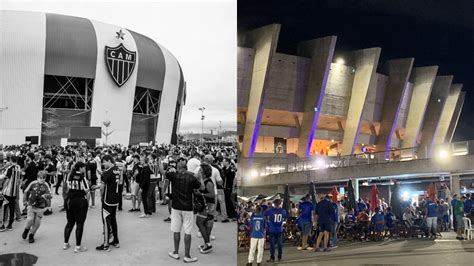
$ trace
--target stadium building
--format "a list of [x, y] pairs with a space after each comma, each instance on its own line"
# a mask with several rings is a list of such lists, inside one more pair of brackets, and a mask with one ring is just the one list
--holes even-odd
[[175, 143], [182, 109], [186, 99], [186, 85], [181, 67], [175, 57], [164, 47], [148, 37], [128, 29], [84, 18], [46, 13], [7, 11], [0, 11], [0, 144], [9, 145], [30, 142], [45, 145], [60, 145], [62, 139], [97, 139], [100, 143], [129, 145], [153, 141], [160, 143]]
[[451, 141], [464, 102], [465, 92], [461, 91], [463, 85], [453, 83], [453, 75], [438, 75], [438, 66], [415, 66], [415, 58], [394, 59], [379, 63], [381, 48], [376, 47], [352, 51], [336, 51], [336, 36], [319, 38], [299, 43], [297, 55], [276, 53], [280, 24], [273, 24], [246, 32], [239, 33], [238, 62], [238, 126], [239, 142], [243, 157], [257, 162], [259, 158], [296, 155], [300, 158], [307, 158], [314, 155], [341, 156], [365, 152], [377, 153], [386, 158], [392, 155], [390, 150], [411, 149], [407, 154], [397, 154], [397, 156], [407, 156], [430, 157], [434, 146]]
[[349, 51], [336, 50], [336, 36], [318, 38], [298, 43], [296, 55], [276, 52], [280, 28], [280, 24], [272, 24], [238, 34], [238, 128], [241, 170], [238, 182], [241, 195], [272, 194], [276, 192], [283, 192], [288, 185], [292, 194], [307, 194], [310, 181], [317, 185], [319, 191], [329, 192], [334, 185], [347, 189], [347, 181], [352, 178], [356, 196], [370, 193], [371, 184], [379, 185], [380, 192], [388, 198], [392, 186], [397, 179], [416, 198], [434, 181], [442, 187], [448, 187], [456, 193], [474, 190], [471, 161], [474, 154], [474, 141], [451, 142], [464, 102], [465, 92], [461, 90], [464, 85], [453, 82], [453, 76], [439, 74], [437, 66], [416, 66], [416, 58], [396, 58], [381, 62], [380, 57], [382, 49], [378, 47]]

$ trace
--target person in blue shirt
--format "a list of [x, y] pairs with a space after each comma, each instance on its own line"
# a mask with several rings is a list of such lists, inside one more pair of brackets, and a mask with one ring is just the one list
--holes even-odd
[[354, 225], [356, 220], [356, 217], [354, 213], [354, 209], [353, 211], [352, 209], [348, 211], [344, 218], [344, 224], [349, 225]]
[[302, 240], [301, 246], [298, 247], [298, 250], [304, 250], [308, 249], [308, 237], [311, 231], [312, 226], [313, 222], [313, 213], [314, 207], [312, 203], [310, 201], [310, 196], [308, 193], [303, 199], [303, 200], [299, 205], [299, 215], [298, 220], [300, 228], [301, 228]]
[[331, 235], [332, 235], [331, 240], [331, 247], [335, 248], [336, 246], [337, 248], [337, 228], [340, 221], [339, 214], [339, 208], [338, 204], [333, 202], [332, 204], [334, 211], [332, 228]]
[[270, 249], [270, 258], [267, 262], [275, 262], [275, 243], [277, 244], [278, 250], [278, 261], [281, 261], [282, 257], [282, 241], [283, 225], [287, 218], [287, 214], [285, 209], [281, 208], [281, 203], [282, 203], [280, 199], [275, 199], [273, 203], [274, 207], [269, 209], [265, 214], [266, 218], [267, 217], [269, 233]]
[[317, 239], [316, 251], [321, 251], [319, 248], [322, 241], [324, 247], [323, 251], [331, 251], [328, 247], [329, 237], [332, 230], [332, 226], [334, 221], [334, 208], [330, 200], [330, 196], [326, 195], [324, 199], [318, 203], [317, 211], [318, 219], [319, 235]]
[[382, 236], [382, 232], [384, 231], [385, 227], [385, 219], [384, 215], [378, 206], [375, 209], [375, 214], [372, 216], [371, 221], [372, 226], [374, 231], [375, 239], [380, 240], [381, 240]]
[[468, 192], [466, 195], [465, 193], [466, 199], [464, 203], [464, 211], [466, 215], [467, 216], [469, 216], [471, 214], [472, 204], [473, 206], [473, 201], [470, 194]]
[[356, 205], [356, 215], [360, 212], [367, 209], [367, 206], [361, 198], [360, 197]]
[[396, 216], [395, 215], [392, 211], [391, 207], [388, 207], [385, 216], [385, 223], [386, 227], [390, 230], [394, 229], [395, 225]]
[[425, 202], [425, 209], [427, 226], [429, 234], [431, 233], [430, 237], [433, 236], [436, 238], [437, 232], [437, 226], [438, 208], [437, 203], [429, 199]]
[[257, 265], [261, 264], [263, 257], [263, 252], [265, 240], [265, 232], [266, 222], [265, 217], [263, 214], [261, 206], [257, 206], [255, 210], [250, 219], [251, 228], [251, 232], [250, 236], [251, 238], [249, 254], [248, 259], [248, 265], [252, 265], [255, 256], [255, 252], [257, 249]]

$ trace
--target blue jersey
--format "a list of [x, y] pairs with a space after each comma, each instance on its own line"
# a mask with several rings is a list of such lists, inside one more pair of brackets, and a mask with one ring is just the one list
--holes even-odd
[[394, 225], [395, 216], [392, 212], [388, 212], [385, 216], [385, 219], [387, 227], [391, 228], [395, 226]]
[[321, 223], [326, 223], [330, 224], [334, 222], [335, 212], [334, 208], [332, 204], [329, 200], [324, 199], [318, 203], [317, 211], [318, 217], [318, 222]]
[[268, 218], [269, 233], [282, 233], [283, 231], [283, 222], [286, 220], [287, 216], [285, 209], [281, 208], [271, 208], [265, 213]]
[[334, 210], [334, 214], [333, 221], [337, 223], [341, 222], [340, 221], [339, 216], [339, 212], [338, 205], [336, 203], [332, 203]]
[[371, 220], [373, 225], [374, 225], [374, 229], [377, 231], [382, 231], [384, 227], [385, 223], [385, 219], [383, 214], [379, 212], [374, 215]]
[[367, 205], [363, 202], [358, 202], [356, 208], [357, 206], [357, 210], [360, 211], [367, 209]]
[[312, 218], [313, 204], [310, 202], [303, 202], [299, 204], [299, 207], [300, 212], [299, 221], [301, 222], [311, 222]]
[[265, 226], [266, 225], [264, 216], [260, 214], [253, 214], [251, 217], [250, 221], [251, 225], [251, 238], [256, 238], [260, 239], [264, 238]]
[[437, 207], [436, 203], [435, 203], [431, 201], [427, 201], [426, 205], [427, 211], [427, 217], [437, 217]]
[[473, 204], [473, 200], [471, 199], [466, 199], [466, 201], [464, 203], [464, 212], [467, 214], [471, 213], [471, 211]]
[[345, 223], [349, 223], [350, 224], [355, 223], [356, 219], [356, 217], [352, 214], [346, 214], [344, 221]]

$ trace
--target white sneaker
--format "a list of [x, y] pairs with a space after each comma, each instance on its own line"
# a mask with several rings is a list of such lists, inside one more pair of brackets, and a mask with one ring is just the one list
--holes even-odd
[[64, 243], [63, 248], [63, 250], [65, 250], [69, 249], [70, 246], [69, 243]]
[[86, 247], [76, 246], [74, 250], [75, 253], [83, 252], [87, 251], [87, 248]]
[[184, 257], [183, 261], [186, 263], [196, 262], [199, 260], [195, 257], [190, 257], [192, 258]]
[[142, 214], [138, 217], [141, 218], [148, 218], [150, 217], [146, 214]]
[[178, 260], [180, 258], [179, 255], [180, 254], [176, 254], [173, 252], [169, 252], [168, 255], [172, 258]]

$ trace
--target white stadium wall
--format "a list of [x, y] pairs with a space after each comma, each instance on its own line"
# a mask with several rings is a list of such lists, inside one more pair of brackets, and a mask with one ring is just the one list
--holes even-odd
[[24, 12], [8, 12], [0, 11], [0, 109], [0, 144], [18, 144], [25, 143], [25, 136], [41, 136], [42, 106], [45, 56], [46, 22], [46, 17], [44, 13]]
[[157, 128], [156, 135], [156, 139], [157, 143], [170, 143], [172, 135], [177, 99], [179, 91], [180, 79], [181, 77], [179, 64], [172, 54], [165, 48], [162, 45], [158, 44], [162, 51], [165, 59], [166, 65], [166, 72], [160, 106], [160, 114], [158, 118]]
[[[174, 125], [179, 123], [183, 100], [178, 98], [179, 92], [184, 86], [184, 78], [176, 58], [165, 48], [144, 35], [113, 25], [81, 18], [45, 13], [9, 11], [0, 11], [0, 144], [9, 145], [24, 144], [26, 136], [42, 136], [43, 100], [45, 75], [87, 78], [93, 80], [93, 91], [90, 118], [86, 118], [86, 125], [104, 127], [103, 122], [107, 120], [111, 121], [110, 130], [115, 131], [107, 138], [108, 144], [118, 144], [129, 145], [131, 137], [134, 105], [136, 87], [161, 91], [161, 96], [156, 129], [155, 136], [156, 143], [171, 143]], [[105, 47], [118, 47], [121, 43], [129, 51], [136, 52], [134, 69], [127, 81], [120, 86], [116, 84], [109, 71], [105, 57]], [[71, 53], [63, 50], [64, 42], [75, 49]], [[181, 103], [177, 122], [175, 118], [177, 103]], [[73, 30], [57, 33], [57, 29], [71, 28]], [[116, 37], [120, 30], [124, 33], [123, 40]], [[100, 142], [105, 144], [105, 135]], [[139, 66], [142, 58], [143, 65]], [[77, 36], [79, 30], [81, 37]]]
[[[94, 84], [94, 94], [92, 99], [91, 126], [103, 126], [103, 122], [107, 120], [111, 122], [110, 130], [114, 132], [108, 137], [107, 144], [119, 144], [129, 145], [129, 140], [132, 121], [132, 115], [137, 75], [137, 67], [140, 59], [138, 54], [135, 64], [134, 69], [129, 79], [123, 86], [119, 87], [115, 83], [108, 72], [107, 64], [104, 56], [105, 52], [105, 46], [111, 47], [115, 47], [122, 43], [128, 50], [137, 51], [137, 46], [132, 36], [128, 31], [116, 26], [95, 21], [92, 21], [95, 29], [97, 40], [97, 62], [95, 79]], [[122, 29], [125, 33], [123, 41], [115, 38], [117, 32]], [[102, 143], [106, 143], [104, 134], [102, 137]]]

